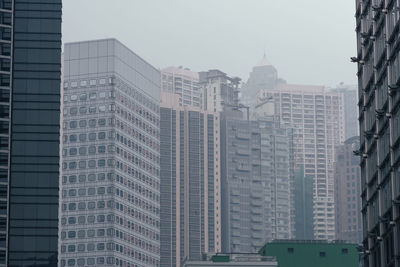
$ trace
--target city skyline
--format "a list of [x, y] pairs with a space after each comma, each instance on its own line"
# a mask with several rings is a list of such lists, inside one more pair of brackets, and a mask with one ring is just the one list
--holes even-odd
[[[290, 83], [325, 85], [333, 87], [342, 82], [346, 84], [356, 84], [356, 67], [349, 62], [349, 58], [354, 55], [356, 50], [354, 28], [355, 3], [345, 0], [330, 1], [311, 0], [288, 3], [279, 1], [243, 1], [239, 0], [203, 1], [185, 1], [181, 0], [161, 1], [157, 3], [121, 0], [116, 5], [109, 5], [108, 0], [97, 0], [95, 5], [90, 1], [69, 0], [64, 2], [63, 7], [64, 12], [63, 35], [65, 42], [114, 37], [122, 41], [158, 68], [182, 65], [196, 71], [211, 69], [220, 69], [234, 76], [247, 80], [249, 71], [265, 52], [269, 60]], [[113, 18], [105, 24], [103, 14]], [[132, 26], [146, 24], [146, 29]], [[316, 12], [316, 10], [325, 10], [330, 12]], [[76, 5], [83, 7], [77, 9]], [[88, 15], [92, 20], [87, 20]]]

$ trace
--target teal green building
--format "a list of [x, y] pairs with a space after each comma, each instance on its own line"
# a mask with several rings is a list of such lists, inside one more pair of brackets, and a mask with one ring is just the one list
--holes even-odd
[[272, 256], [276, 257], [278, 263], [278, 267], [308, 267], [312, 266], [317, 267], [357, 267], [359, 263], [359, 256], [356, 244], [352, 244], [341, 242], [314, 241], [290, 240], [283, 240], [281, 241], [275, 241], [268, 243], [260, 250], [260, 254], [264, 256]]

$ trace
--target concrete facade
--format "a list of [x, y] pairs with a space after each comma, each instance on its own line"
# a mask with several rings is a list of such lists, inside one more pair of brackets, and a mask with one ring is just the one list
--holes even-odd
[[293, 85], [289, 84], [278, 84], [275, 90], [263, 90], [259, 92], [258, 97], [261, 102], [264, 99], [272, 98], [275, 104], [275, 114], [280, 116], [282, 123], [294, 128], [294, 144], [295, 162], [297, 167], [304, 166], [304, 176], [313, 178], [314, 234], [314, 238], [324, 240], [335, 240], [334, 180], [333, 171], [334, 171], [333, 164], [335, 156], [335, 147], [343, 142], [345, 134], [344, 123], [344, 94], [327, 92], [324, 87], [318, 86]]
[[203, 253], [215, 253], [221, 251], [221, 173], [220, 144], [219, 137], [220, 129], [219, 114], [211, 111], [204, 111], [199, 108], [179, 105], [179, 96], [172, 94], [163, 94], [161, 108], [161, 252], [161, 267], [179, 267], [184, 259], [193, 260], [200, 260]]
[[223, 252], [242, 253], [257, 252], [265, 242], [278, 238], [293, 238], [293, 228], [292, 169], [292, 130], [280, 126], [273, 117], [261, 119], [256, 121], [250, 121], [223, 116], [221, 123], [222, 187], [222, 236]]
[[215, 112], [221, 112], [227, 107], [231, 107], [237, 104], [238, 99], [240, 78], [232, 77], [227, 76], [227, 74], [219, 70], [209, 70], [208, 72], [199, 72], [200, 83], [203, 93], [203, 109]]
[[203, 93], [200, 87], [199, 82], [199, 73], [191, 71], [189, 69], [181, 67], [168, 67], [161, 70], [162, 80], [162, 91], [172, 93], [179, 95], [179, 105], [183, 106], [187, 106], [202, 107], [203, 103]]
[[160, 72], [115, 39], [99, 40], [66, 44], [64, 59], [64, 89], [62, 169], [61, 208], [60, 222], [61, 226], [61, 266], [160, 266], [160, 178], [159, 131]]

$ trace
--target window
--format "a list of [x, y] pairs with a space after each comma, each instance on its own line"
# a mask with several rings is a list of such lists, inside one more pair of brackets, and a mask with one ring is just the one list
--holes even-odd
[[105, 201], [98, 201], [97, 206], [98, 209], [102, 209], [105, 208]]
[[[88, 150], [89, 152], [89, 154], [95, 154], [96, 152], [96, 146], [89, 146]], [[95, 167], [94, 165], [93, 167]]]
[[85, 196], [86, 194], [86, 188], [80, 188], [78, 191], [78, 195], [81, 196]]
[[105, 153], [106, 150], [105, 146], [99, 146], [98, 149], [98, 153]]
[[101, 223], [105, 221], [105, 215], [98, 215], [97, 218], [97, 222]]
[[87, 124], [86, 120], [80, 120], [79, 123], [79, 127], [83, 128], [87, 126]]
[[87, 86], [87, 82], [88, 81], [84, 80], [80, 82], [80, 86], [84, 87]]
[[78, 111], [79, 110], [75, 107], [71, 107], [73, 108], [70, 108], [70, 114], [72, 115], [76, 115]]
[[[79, 202], [78, 205], [78, 210], [85, 210], [86, 208], [86, 203], [84, 202]], [[80, 188], [79, 190], [81, 190]], [[85, 190], [84, 188], [83, 190]]]
[[95, 141], [96, 139], [96, 133], [89, 133], [89, 135], [88, 139], [91, 141]]
[[102, 106], [99, 106], [99, 112], [105, 112], [106, 111], [106, 107], [104, 105], [100, 105]]
[[77, 140], [77, 135], [74, 134], [70, 135], [70, 139], [69, 137], [70, 141], [71, 142], [76, 142]]
[[70, 98], [71, 101], [76, 101], [78, 97], [76, 96], [78, 95], [71, 95]]
[[105, 126], [106, 124], [106, 120], [104, 119], [99, 119], [98, 121], [98, 125], [101, 126]]
[[80, 107], [79, 110], [80, 114], [86, 114], [87, 112], [87, 108], [83, 106], [84, 107]]
[[[95, 259], [93, 258], [88, 258], [87, 261], [87, 265], [94, 265], [95, 263]], [[94, 249], [94, 245], [93, 243], [93, 247]]]
[[92, 168], [96, 167], [96, 161], [94, 160], [89, 160], [88, 165], [91, 169]]
[[96, 125], [96, 120], [95, 119], [91, 119], [90, 121], [89, 119], [89, 127], [95, 127]]
[[[89, 243], [88, 245], [87, 243], [87, 251], [94, 251], [95, 245], [93, 243]], [[94, 235], [94, 230], [90, 230], [87, 232], [89, 233], [89, 231], [93, 231], [93, 237]], [[87, 235], [89, 236], [89, 234]]]
[[320, 254], [320, 257], [325, 257], [327, 255], [325, 254], [327, 253], [323, 252], [318, 253]]
[[[87, 222], [90, 223], [94, 223], [95, 219], [95, 216], [91, 215], [89, 217], [88, 215]], [[92, 231], [93, 231], [93, 235], [94, 237], [94, 230], [88, 230], [88, 237], [93, 237], [91, 236], [89, 236], [89, 232]]]
[[101, 195], [105, 194], [105, 187], [99, 187], [97, 191], [99, 191], [97, 193], [99, 194], [97, 195]]
[[96, 95], [97, 97], [96, 92], [91, 92], [89, 95], [89, 99], [93, 100], [96, 99]]
[[77, 189], [70, 189], [69, 192], [69, 196], [73, 196], [71, 197], [76, 196], [77, 191], [75, 190]]
[[69, 176], [69, 183], [76, 183], [77, 179], [77, 178], [74, 174], [73, 176]]
[[97, 249], [98, 251], [102, 251], [106, 248], [105, 247], [104, 243], [98, 243], [97, 245]]
[[96, 84], [96, 80], [90, 80], [90, 86], [95, 86]]
[[99, 173], [98, 176], [98, 180], [100, 181], [104, 181], [105, 179], [105, 174], [103, 173]]
[[68, 238], [75, 238], [76, 236], [76, 232], [74, 231], [69, 231], [68, 234]]
[[86, 181], [86, 175], [79, 175], [79, 182], [81, 183]]
[[88, 203], [88, 209], [91, 210], [95, 209], [96, 207], [95, 202], [91, 201], [89, 202]]
[[348, 254], [348, 249], [346, 248], [342, 248], [342, 254]]
[[95, 195], [95, 188], [88, 188], [88, 195]]
[[78, 230], [78, 238], [85, 238], [85, 230]]
[[104, 257], [98, 257], [97, 260], [97, 264], [101, 264], [101, 265], [105, 263]]
[[79, 216], [78, 219], [78, 224], [85, 224], [86, 219], [85, 216]]
[[[81, 258], [77, 259], [77, 265], [80, 266], [84, 266], [85, 264], [85, 259], [84, 258]], [[79, 249], [79, 244], [78, 247]]]
[[89, 174], [88, 176], [88, 180], [91, 181], [95, 181], [96, 179], [96, 178], [95, 174]]
[[105, 166], [105, 160], [104, 159], [100, 159], [99, 161], [98, 159], [98, 166], [101, 167]]
[[69, 165], [69, 169], [76, 169], [76, 164], [77, 166], [76, 162], [70, 162]]
[[98, 109], [94, 106], [90, 106], [89, 109], [89, 113], [94, 114], [92, 113], [96, 113], [96, 109]]
[[86, 134], [79, 134], [79, 141], [83, 142], [86, 141]]
[[78, 244], [77, 246], [77, 250], [81, 252], [85, 251], [85, 245], [83, 244]]
[[79, 150], [79, 154], [82, 155], [86, 155], [86, 147], [80, 147]]
[[69, 266], [75, 266], [75, 259], [68, 259], [67, 264]]
[[70, 128], [73, 129], [77, 128], [77, 121], [70, 121]]
[[77, 148], [70, 148], [69, 152], [70, 156], [73, 156], [77, 154]]
[[105, 139], [106, 135], [106, 133], [104, 132], [99, 132], [98, 135], [98, 139], [102, 140]]
[[86, 161], [79, 161], [79, 168], [81, 169], [85, 169], [86, 167]]
[[70, 211], [72, 211], [76, 210], [76, 203], [69, 203], [69, 205], [68, 206]]

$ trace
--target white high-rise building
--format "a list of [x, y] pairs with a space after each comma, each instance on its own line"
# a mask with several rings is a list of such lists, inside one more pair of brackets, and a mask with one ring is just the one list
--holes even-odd
[[174, 93], [179, 96], [179, 106], [187, 106], [202, 107], [203, 97], [202, 91], [199, 86], [199, 74], [196, 72], [194, 72], [187, 68], [185, 68], [181, 67], [168, 67], [161, 70], [162, 78], [162, 90], [165, 92]]
[[62, 191], [60, 220], [61, 224], [61, 266], [160, 266], [160, 177], [159, 130], [160, 72], [115, 39], [106, 39], [86, 42], [70, 43], [65, 45], [64, 68], [64, 93], [62, 161]]
[[313, 217], [314, 239], [321, 239], [331, 240], [335, 239], [335, 220], [334, 197], [334, 169], [333, 165], [335, 157], [335, 146], [339, 145], [345, 141], [344, 116], [344, 97], [342, 93], [335, 93], [326, 91], [324, 87], [318, 86], [310, 86], [286, 84], [277, 84], [276, 89], [258, 91], [258, 100], [268, 99], [272, 98], [275, 104], [275, 113], [281, 117], [281, 121], [294, 128], [294, 159], [297, 166], [304, 165], [304, 176], [313, 180]]

